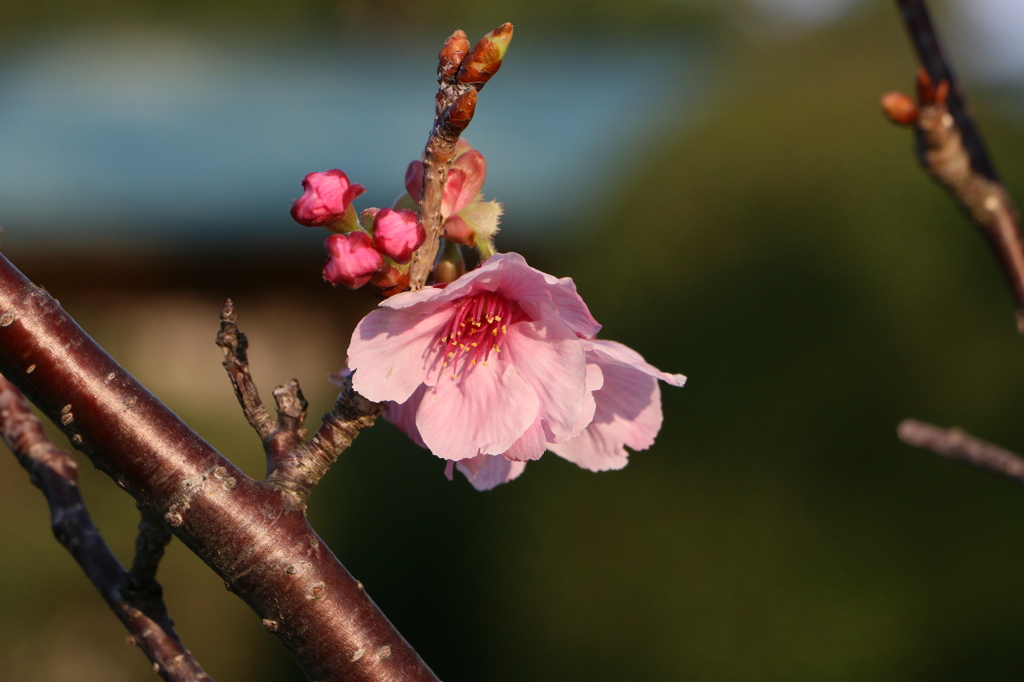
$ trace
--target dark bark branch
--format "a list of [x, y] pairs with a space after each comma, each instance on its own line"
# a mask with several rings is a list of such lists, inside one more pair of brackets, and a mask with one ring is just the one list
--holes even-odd
[[92, 341], [46, 292], [32, 284], [0, 255], [0, 371], [49, 418], [61, 426], [73, 443], [140, 503], [160, 515], [179, 538], [224, 580], [283, 642], [312, 681], [437, 682], [432, 673], [308, 525], [304, 514], [282, 488], [251, 480], [191, 430]]
[[943, 428], [915, 420], [910, 419], [902, 421], [898, 428], [898, 436], [902, 441], [911, 446], [927, 450], [945, 458], [965, 463], [1005, 477], [1024, 485], [1024, 459], [1005, 449], [977, 438], [957, 428]]
[[166, 547], [172, 538], [172, 533], [162, 518], [151, 509], [138, 505], [141, 516], [136, 543], [134, 560], [123, 585], [122, 592], [136, 596], [140, 599], [153, 598], [162, 598], [162, 589], [156, 579], [156, 573]]
[[[414, 255], [409, 271], [411, 289], [415, 290], [423, 287], [433, 267], [443, 233], [443, 219], [441, 212], [443, 193], [449, 170], [456, 156], [456, 143], [474, 116], [478, 92], [500, 67], [505, 46], [511, 38], [512, 24], [506, 23], [485, 36], [470, 52], [467, 36], [461, 29], [448, 38], [439, 55], [438, 77], [439, 89], [436, 96], [435, 118], [423, 155], [424, 172], [418, 214], [426, 233], [426, 241]], [[503, 41], [499, 55], [492, 46]]]
[[[52, 529], [57, 539], [73, 557], [113, 611], [129, 631], [132, 639], [147, 656], [163, 679], [172, 682], [203, 682], [211, 680], [178, 638], [161, 597], [160, 587], [155, 580], [156, 565], [170, 536], [151, 526], [145, 517], [141, 525], [136, 563], [129, 574], [113, 554], [89, 515], [78, 489], [77, 464], [69, 454], [57, 448], [44, 433], [40, 422], [33, 414], [18, 389], [4, 378], [0, 376], [0, 432], [20, 464], [29, 472], [31, 481], [44, 493], [50, 509]], [[72, 422], [75, 414], [69, 409], [63, 416]], [[159, 543], [158, 554], [152, 547]]]
[[953, 115], [957, 128], [961, 133], [971, 161], [971, 168], [991, 180], [999, 180], [988, 155], [985, 145], [974, 123], [932, 22], [925, 0], [896, 0], [904, 24], [919, 60], [933, 83], [949, 82], [950, 91], [947, 100], [949, 111]]
[[1016, 303], [1018, 329], [1024, 334], [1024, 240], [1021, 235], [1020, 215], [1012, 199], [999, 181], [982, 139], [967, 108], [938, 39], [924, 0], [897, 0], [904, 23], [927, 75], [921, 77], [921, 108], [919, 114], [901, 121], [915, 125], [920, 161], [929, 174], [943, 185], [979, 227], [997, 256]]

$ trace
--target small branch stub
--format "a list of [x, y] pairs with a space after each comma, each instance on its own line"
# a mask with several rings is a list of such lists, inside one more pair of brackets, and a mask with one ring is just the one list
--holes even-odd
[[943, 428], [920, 421], [909, 419], [902, 421], [898, 428], [898, 436], [905, 443], [911, 446], [930, 451], [942, 457], [971, 465], [1010, 479], [1024, 486], [1024, 459], [1012, 452], [998, 446], [977, 438], [957, 428]]

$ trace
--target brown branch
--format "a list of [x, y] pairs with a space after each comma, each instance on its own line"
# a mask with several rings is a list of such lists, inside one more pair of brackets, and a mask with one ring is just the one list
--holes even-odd
[[381, 406], [355, 393], [347, 376], [340, 379], [343, 390], [336, 400], [333, 410], [322, 417], [322, 425], [308, 443], [302, 443], [307, 433], [303, 427], [308, 406], [296, 379], [277, 386], [274, 391], [278, 417], [274, 423], [259, 398], [258, 390], [250, 374], [246, 337], [236, 326], [234, 308], [229, 298], [221, 316], [221, 329], [216, 341], [225, 354], [224, 364], [235, 388], [237, 397], [249, 421], [260, 434], [267, 457], [267, 482], [282, 489], [289, 495], [291, 508], [302, 509], [312, 491], [329, 468], [352, 442], [361, 430], [372, 425], [382, 410]]
[[325, 682], [438, 682], [433, 674], [309, 526], [302, 510], [294, 508], [291, 496], [279, 487], [252, 480], [192, 431], [91, 340], [48, 293], [32, 284], [0, 255], [0, 370], [99, 467], [137, 500], [160, 515], [182, 542], [207, 563], [282, 641], [310, 679]]
[[513, 30], [512, 23], [505, 23], [483, 37], [470, 52], [466, 34], [459, 29], [447, 39], [439, 55], [438, 77], [439, 87], [436, 97], [435, 119], [423, 155], [424, 169], [418, 214], [426, 233], [426, 241], [414, 255], [409, 271], [411, 289], [415, 290], [423, 287], [433, 267], [443, 232], [443, 219], [441, 212], [443, 193], [449, 170], [456, 154], [456, 142], [473, 118], [477, 101], [477, 93], [499, 69]]
[[318, 482], [343, 451], [347, 449], [362, 429], [372, 426], [382, 410], [381, 404], [370, 402], [352, 389], [350, 373], [343, 373], [337, 377], [342, 389], [332, 411], [323, 415], [321, 426], [308, 442], [290, 451], [287, 456], [278, 461], [274, 470], [268, 474], [268, 483], [280, 486], [292, 495], [296, 506], [303, 505]]
[[[155, 531], [145, 516], [141, 525], [136, 562], [129, 574], [114, 555], [91, 519], [78, 488], [77, 464], [68, 453], [57, 448], [49, 439], [17, 388], [0, 376], [0, 432], [22, 467], [29, 472], [31, 481], [42, 491], [50, 508], [52, 529], [57, 539], [77, 562], [163, 679], [173, 682], [199, 682], [211, 680], [184, 646], [174, 630], [155, 578], [156, 564], [167, 540], [160, 541], [164, 531]], [[151, 547], [157, 544], [160, 548], [157, 555]], [[74, 420], [74, 413], [69, 410], [63, 416], [71, 415]]]
[[1012, 199], [999, 180], [953, 75], [932, 23], [924, 0], [896, 0], [904, 23], [923, 66], [918, 85], [920, 110], [916, 110], [905, 95], [890, 92], [883, 100], [884, 109], [894, 121], [915, 126], [919, 158], [926, 171], [947, 190], [975, 222], [996, 254], [1016, 303], [1018, 329], [1024, 334], [1024, 240], [1021, 235], [1020, 215]]
[[910, 419], [902, 421], [898, 428], [898, 436], [905, 443], [911, 446], [930, 451], [942, 457], [974, 466], [1013, 480], [1024, 485], [1024, 459], [1005, 449], [972, 436], [958, 428], [943, 428], [915, 420]]

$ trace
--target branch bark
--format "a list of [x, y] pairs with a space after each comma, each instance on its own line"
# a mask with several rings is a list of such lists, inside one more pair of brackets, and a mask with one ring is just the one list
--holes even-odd
[[39, 421], [31, 411], [18, 389], [0, 375], [0, 433], [20, 464], [29, 472], [32, 483], [42, 491], [50, 508], [52, 529], [57, 540], [72, 556], [130, 634], [132, 639], [149, 659], [160, 676], [169, 682], [212, 682], [176, 634], [162, 598], [161, 588], [155, 579], [156, 567], [170, 534], [164, 540], [164, 524], [145, 518], [141, 524], [135, 564], [127, 573], [105, 541], [89, 515], [79, 491], [77, 463], [68, 453], [56, 447], [45, 434]]
[[7, 259], [0, 256], [0, 372], [16, 386], [90, 458], [143, 506], [159, 515], [177, 536], [224, 580], [227, 587], [248, 603], [266, 627], [281, 639], [310, 680], [365, 682], [438, 682], [434, 675], [308, 525], [303, 510], [295, 508], [289, 495], [280, 487], [252, 480], [192, 431], [91, 340], [44, 290], [31, 284]]
[[898, 428], [898, 436], [905, 443], [911, 446], [930, 451], [942, 457], [971, 465], [1010, 479], [1024, 486], [1024, 459], [1010, 451], [975, 437], [957, 428], [943, 428], [912, 419], [902, 421]]
[[1020, 215], [1012, 199], [999, 180], [984, 144], [958, 86], [939, 40], [924, 0], [896, 0], [904, 24], [924, 69], [919, 81], [921, 110], [917, 115], [896, 121], [915, 125], [918, 157], [929, 174], [945, 187], [978, 226], [998, 258], [1016, 304], [1018, 330], [1024, 334], [1024, 241], [1021, 234]]

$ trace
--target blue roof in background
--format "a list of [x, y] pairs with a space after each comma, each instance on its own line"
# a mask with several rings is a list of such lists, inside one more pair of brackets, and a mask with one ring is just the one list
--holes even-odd
[[[368, 189], [359, 206], [387, 205], [402, 191], [405, 166], [422, 151], [432, 116], [437, 45], [399, 41], [400, 51], [366, 42], [331, 45], [216, 38], [184, 34], [111, 32], [50, 36], [33, 45], [5, 46], [0, 62], [0, 216], [5, 243], [48, 248], [143, 247], [182, 239], [234, 240], [244, 236], [269, 243], [290, 241], [297, 229], [286, 213], [305, 173], [337, 167]], [[691, 112], [697, 112], [707, 63], [691, 45], [582, 42], [577, 47], [516, 40], [500, 75], [481, 93], [477, 116], [465, 136], [488, 157], [490, 171], [484, 194], [506, 204], [506, 223], [521, 229], [535, 223], [546, 226], [598, 212], [614, 199], [617, 181]]]

